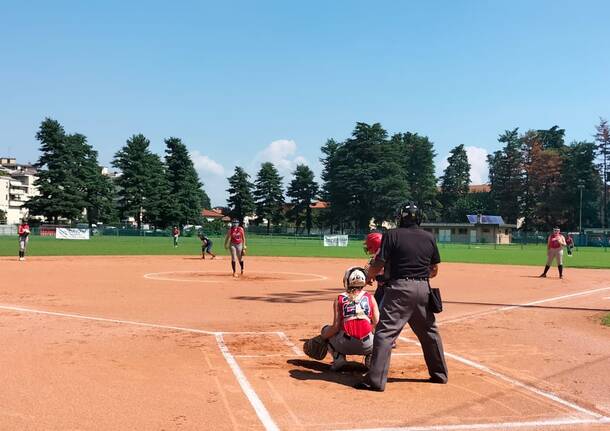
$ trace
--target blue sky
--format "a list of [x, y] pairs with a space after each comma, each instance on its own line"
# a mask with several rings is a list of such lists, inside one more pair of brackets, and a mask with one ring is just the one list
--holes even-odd
[[162, 154], [164, 137], [179, 136], [188, 146], [214, 205], [225, 205], [226, 178], [238, 164], [255, 173], [260, 161], [273, 160], [286, 176], [297, 162], [306, 162], [319, 173], [320, 146], [330, 137], [341, 140], [348, 137], [357, 121], [382, 123], [389, 133], [412, 131], [429, 136], [436, 146], [439, 174], [449, 150], [460, 143], [469, 147], [475, 182], [486, 179], [485, 154], [498, 148], [497, 135], [507, 128], [547, 128], [557, 124], [567, 130], [568, 140], [590, 139], [599, 117], [610, 117], [610, 1], [434, 1], [426, 2], [368, 1], [121, 2], [108, 0], [104, 2], [3, 2], [0, 9], [0, 156], [16, 156], [20, 162], [36, 161], [39, 147], [33, 136], [45, 115], [59, 120], [69, 132], [82, 132], [99, 152], [105, 166], [130, 135], [143, 132], [152, 142], [153, 150]]

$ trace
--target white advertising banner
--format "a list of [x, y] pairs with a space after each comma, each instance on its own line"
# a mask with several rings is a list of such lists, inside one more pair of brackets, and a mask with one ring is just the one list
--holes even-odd
[[347, 247], [348, 243], [348, 235], [325, 235], [324, 238], [324, 245], [325, 247], [332, 246]]
[[59, 226], [56, 230], [56, 235], [55, 235], [57, 239], [83, 240], [90, 240], [90, 229], [63, 228], [59, 228]]

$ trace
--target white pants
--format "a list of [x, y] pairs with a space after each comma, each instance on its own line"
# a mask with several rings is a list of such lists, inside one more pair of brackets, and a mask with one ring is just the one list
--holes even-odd
[[237, 261], [241, 262], [242, 261], [243, 251], [243, 243], [235, 244], [231, 243], [230, 246], [231, 257], [233, 262]]
[[29, 238], [25, 237], [26, 238], [20, 238], [19, 241], [19, 251], [21, 252], [25, 252]]
[[554, 259], [556, 259], [558, 265], [563, 265], [563, 248], [549, 248], [547, 254], [547, 261], [546, 265], [549, 266], [553, 265], [552, 264]]

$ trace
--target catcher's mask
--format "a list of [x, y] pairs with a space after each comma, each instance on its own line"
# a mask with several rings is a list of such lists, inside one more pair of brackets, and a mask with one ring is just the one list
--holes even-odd
[[401, 207], [399, 211], [397, 223], [399, 227], [408, 227], [414, 225], [420, 225], [422, 221], [423, 217], [423, 213], [419, 207], [413, 202], [409, 202]]
[[365, 253], [373, 255], [378, 251], [381, 246], [382, 234], [378, 232], [373, 232], [368, 234], [364, 242], [364, 246], [363, 246]]
[[346, 291], [361, 289], [366, 285], [366, 272], [364, 268], [360, 267], [349, 267], [345, 272], [343, 280], [343, 284]]

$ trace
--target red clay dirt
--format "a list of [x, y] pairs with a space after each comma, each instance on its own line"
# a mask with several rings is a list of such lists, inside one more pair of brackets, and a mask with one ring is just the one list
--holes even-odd
[[363, 261], [341, 259], [248, 257], [245, 277], [234, 280], [227, 259], [204, 260], [192, 257], [76, 257], [32, 258], [25, 262], [1, 258], [0, 305], [0, 429], [5, 430], [133, 430], [271, 429], [296, 430], [393, 428], [431, 430], [467, 429], [475, 424], [481, 429], [610, 429], [610, 328], [600, 325], [600, 317], [610, 309], [610, 271], [566, 269], [566, 279], [537, 279], [540, 268], [443, 263], [434, 285], [441, 288], [446, 310], [438, 316], [450, 371], [449, 385], [429, 385], [423, 359], [408, 327], [393, 355], [389, 382], [385, 393], [359, 392], [352, 388], [364, 371], [358, 357], [344, 373], [330, 372], [328, 362], [311, 361], [298, 351], [303, 339], [317, 333], [332, 317], [331, 302], [340, 291], [343, 269]]

